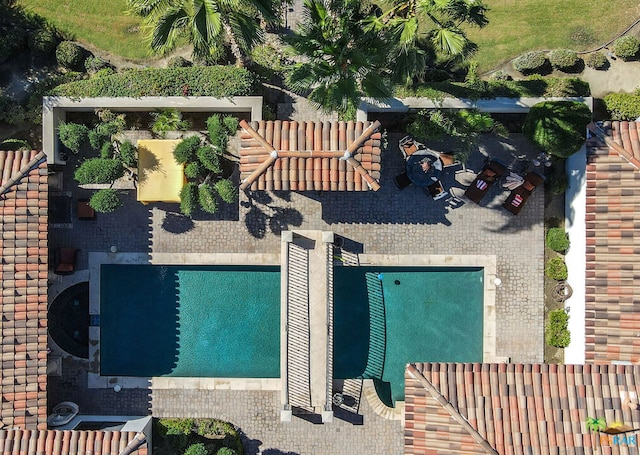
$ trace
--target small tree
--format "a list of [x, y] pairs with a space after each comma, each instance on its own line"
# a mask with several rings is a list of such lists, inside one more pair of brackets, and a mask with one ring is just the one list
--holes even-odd
[[102, 189], [93, 194], [90, 199], [89, 204], [92, 208], [98, 212], [105, 213], [109, 213], [114, 211], [122, 205], [122, 203], [119, 197], [118, 192], [114, 189]]
[[584, 61], [587, 66], [594, 69], [599, 70], [605, 69], [607, 67], [608, 61], [604, 53], [600, 52], [594, 52], [589, 54], [584, 57]]
[[113, 182], [124, 175], [124, 168], [120, 161], [114, 159], [92, 158], [91, 159], [85, 160], [75, 172], [74, 177], [80, 184], [104, 184]]
[[78, 153], [81, 147], [88, 137], [88, 129], [85, 125], [61, 121], [58, 126], [58, 135], [62, 144], [74, 153]]
[[537, 104], [532, 107], [526, 117], [524, 127], [524, 135], [540, 148], [555, 156], [566, 158], [580, 149], [584, 142], [586, 127], [591, 119], [591, 111], [584, 103], [569, 101], [546, 101]]
[[211, 146], [204, 146], [199, 148], [197, 152], [197, 156], [201, 164], [207, 169], [212, 172], [217, 173], [221, 172], [220, 160], [218, 154], [215, 149]]
[[208, 213], [216, 213], [218, 209], [218, 203], [216, 197], [216, 192], [215, 187], [209, 184], [203, 183], [198, 188], [198, 198], [200, 206], [202, 210]]

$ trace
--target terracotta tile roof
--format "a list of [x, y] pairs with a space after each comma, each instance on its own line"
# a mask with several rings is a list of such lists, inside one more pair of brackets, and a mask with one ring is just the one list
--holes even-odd
[[606, 122], [598, 126], [593, 124], [588, 127], [596, 134], [587, 141], [586, 196], [586, 269], [585, 310], [586, 362], [609, 362], [613, 360], [640, 362], [640, 268], [640, 174], [637, 170], [640, 166], [640, 142], [638, 138], [640, 122]]
[[[338, 191], [366, 191], [370, 189], [377, 190], [379, 185], [381, 158], [381, 133], [376, 131], [380, 123], [360, 122], [326, 122], [262, 121], [249, 124], [241, 122], [244, 131], [241, 136], [240, 154], [241, 188], [255, 190], [282, 190], [303, 191], [307, 190]], [[351, 146], [351, 156], [347, 160], [344, 154]], [[272, 154], [273, 150], [279, 152], [276, 159]]]
[[1, 260], [0, 279], [2, 291], [0, 298], [0, 327], [2, 355], [0, 373], [0, 427], [46, 428], [47, 398], [46, 394], [47, 328], [47, 283], [48, 269], [47, 228], [47, 165], [44, 153], [32, 152], [28, 153], [0, 152], [2, 167], [2, 185], [0, 189], [0, 250]]
[[138, 455], [146, 455], [148, 451], [144, 435], [133, 432], [107, 431], [45, 430], [0, 430], [0, 447], [5, 454], [35, 455], [117, 455], [124, 452], [130, 442], [131, 453]]
[[[621, 422], [634, 428], [640, 428], [640, 412], [623, 403], [621, 393], [635, 392], [635, 397], [632, 401], [636, 406], [640, 385], [636, 381], [640, 372], [640, 366], [620, 365], [490, 364], [424, 363], [409, 365], [405, 375], [405, 454], [466, 454], [489, 453], [492, 447], [499, 454], [524, 453], [556, 454], [561, 453], [592, 453], [594, 444], [600, 444], [601, 438], [593, 438], [587, 429], [586, 422], [588, 418], [604, 418], [607, 426], [615, 422]], [[428, 391], [432, 386], [446, 401], [449, 411]], [[470, 425], [471, 431], [463, 425], [465, 421]], [[605, 440], [602, 445], [612, 445]], [[482, 440], [489, 444], [483, 447]]]

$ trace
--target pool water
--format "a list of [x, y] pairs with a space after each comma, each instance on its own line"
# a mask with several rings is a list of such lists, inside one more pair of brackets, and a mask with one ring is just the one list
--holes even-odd
[[184, 267], [137, 265], [102, 265], [100, 277], [101, 375], [126, 376], [234, 377], [277, 378], [280, 374], [280, 278], [279, 268], [223, 267]]
[[[389, 383], [392, 402], [404, 399], [404, 373], [406, 364], [412, 362], [481, 362], [483, 350], [483, 268], [433, 268], [339, 267], [334, 271], [334, 374], [335, 378], [366, 377]], [[381, 317], [376, 295], [381, 287], [385, 313]], [[379, 281], [379, 289], [371, 289], [375, 281]], [[380, 397], [389, 404], [389, 397]], [[386, 389], [382, 383], [380, 389]]]
[[[101, 374], [113, 376], [144, 376], [278, 378], [280, 373], [280, 267], [184, 267], [140, 265], [102, 265], [100, 278]], [[389, 405], [404, 398], [404, 366], [410, 362], [482, 362], [483, 304], [483, 268], [353, 267], [335, 267], [334, 275], [334, 378], [373, 378], [383, 400]]]

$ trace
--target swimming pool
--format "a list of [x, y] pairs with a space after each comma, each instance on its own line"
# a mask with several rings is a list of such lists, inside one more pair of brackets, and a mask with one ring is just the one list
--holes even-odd
[[102, 376], [131, 376], [238, 377], [275, 378], [280, 376], [280, 338], [279, 333], [280, 275], [278, 267], [184, 267], [140, 265], [103, 265], [100, 272], [100, 364]]
[[[378, 390], [386, 404], [404, 399], [404, 373], [406, 364], [412, 362], [483, 362], [483, 268], [367, 267], [338, 267], [334, 273], [334, 374], [335, 378], [362, 377], [382, 380]], [[381, 292], [384, 308], [380, 309], [378, 292]], [[390, 395], [385, 397], [382, 392], [385, 388]]]
[[[112, 376], [162, 376], [276, 378], [280, 376], [280, 267], [244, 267], [236, 266], [186, 267], [139, 265], [102, 265], [100, 278], [101, 374]], [[334, 378], [366, 377], [378, 380], [383, 400], [388, 404], [404, 398], [404, 371], [406, 363], [424, 361], [481, 362], [483, 350], [483, 268], [370, 267], [335, 267], [334, 275]]]

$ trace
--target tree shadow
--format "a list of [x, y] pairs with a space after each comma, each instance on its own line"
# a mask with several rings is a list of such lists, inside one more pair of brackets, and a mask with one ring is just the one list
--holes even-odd
[[162, 223], [162, 229], [170, 233], [177, 234], [185, 233], [191, 231], [195, 226], [195, 225], [192, 219], [186, 216], [179, 213], [173, 212], [165, 212], [165, 217]]
[[[242, 206], [249, 209], [245, 216], [245, 224], [250, 234], [255, 238], [260, 239], [264, 238], [269, 231], [273, 234], [279, 236], [283, 231], [288, 230], [292, 227], [297, 227], [301, 225], [304, 219], [302, 214], [296, 209], [289, 207], [280, 207], [273, 199], [269, 193], [262, 191], [255, 192], [246, 192], [248, 200], [241, 203]], [[290, 201], [290, 195], [285, 192], [277, 192], [276, 195], [281, 199], [286, 202]]]

